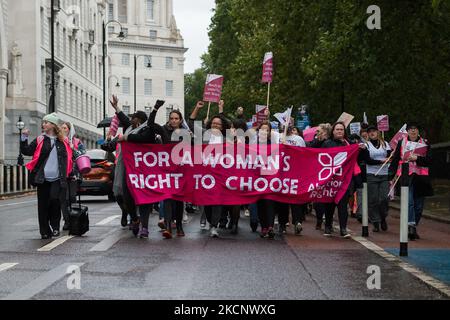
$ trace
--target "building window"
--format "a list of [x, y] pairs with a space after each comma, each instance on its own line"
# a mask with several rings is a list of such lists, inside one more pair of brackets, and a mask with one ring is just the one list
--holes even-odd
[[157, 38], [157, 31], [155, 30], [150, 30], [149, 35], [151, 40], [156, 40]]
[[122, 28], [123, 33], [125, 37], [128, 37], [128, 28]]
[[171, 57], [166, 57], [166, 69], [173, 69], [173, 58]]
[[130, 78], [122, 78], [122, 93], [125, 94], [130, 94]]
[[173, 105], [169, 105], [166, 109], [166, 118], [169, 119], [170, 117], [171, 112], [175, 109], [174, 108]]
[[67, 48], [66, 50], [67, 44], [67, 35], [65, 27], [63, 30], [63, 52], [62, 56], [63, 60], [66, 60], [67, 58]]
[[147, 20], [154, 20], [154, 0], [147, 0]]
[[109, 34], [113, 34], [115, 30], [114, 27], [115, 26], [108, 26], [108, 32]]
[[166, 80], [166, 96], [168, 97], [172, 97], [173, 95], [173, 88], [174, 82], [172, 81]]
[[127, 106], [125, 105], [121, 108], [123, 109], [123, 113], [126, 115], [130, 114], [130, 106]]
[[108, 17], [109, 21], [114, 20], [114, 5], [115, 4], [111, 3], [109, 4], [108, 5]]
[[130, 64], [130, 54], [122, 54], [122, 65], [124, 65], [129, 66]]
[[152, 80], [150, 79], [145, 79], [144, 82], [144, 92], [145, 96], [151, 96], [152, 94]]
[[123, 23], [127, 23], [127, 1], [129, 0], [119, 0], [118, 3], [118, 14], [119, 22]]
[[144, 59], [144, 67], [146, 68], [150, 65], [152, 65], [152, 56], [145, 56]]

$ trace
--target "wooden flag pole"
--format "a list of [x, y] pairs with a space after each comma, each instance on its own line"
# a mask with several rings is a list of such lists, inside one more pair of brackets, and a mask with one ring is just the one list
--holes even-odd
[[270, 90], [271, 84], [269, 81], [268, 85], [268, 89], [267, 100], [267, 107], [270, 111], [269, 105], [270, 101]]
[[211, 102], [209, 102], [208, 105], [207, 117], [206, 120], [208, 121], [209, 120], [209, 116], [210, 112]]
[[392, 152], [388, 159], [386, 159], [382, 166], [377, 172], [375, 175], [375, 176], [379, 176], [378, 175], [387, 163], [390, 161], [394, 154], [394, 152]]

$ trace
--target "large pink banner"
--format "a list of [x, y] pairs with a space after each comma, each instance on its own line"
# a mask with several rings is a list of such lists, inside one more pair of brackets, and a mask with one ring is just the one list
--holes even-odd
[[273, 79], [273, 53], [271, 52], [269, 52], [265, 54], [265, 55], [263, 63], [263, 73], [262, 82], [265, 83], [272, 83]]
[[223, 82], [224, 80], [223, 76], [211, 74], [208, 74], [204, 90], [204, 94], [203, 101], [219, 103], [221, 98]]
[[264, 151], [266, 146], [230, 145], [217, 144], [213, 145], [193, 146], [189, 144], [167, 145], [148, 145], [123, 143], [122, 148], [128, 186], [137, 205], [154, 203], [167, 199], [173, 199], [193, 203], [197, 205], [235, 205], [255, 203], [258, 199], [269, 199], [282, 202], [296, 204], [312, 202], [336, 203], [343, 197], [349, 186], [357, 159], [359, 150], [357, 145], [337, 148], [321, 149], [300, 148], [284, 145], [273, 145]]

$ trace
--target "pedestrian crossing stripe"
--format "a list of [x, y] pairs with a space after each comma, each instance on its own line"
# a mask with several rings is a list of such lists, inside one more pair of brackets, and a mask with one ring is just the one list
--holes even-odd
[[0, 264], [0, 272], [5, 271], [14, 267], [20, 263], [2, 263], [4, 264]]
[[52, 250], [58, 246], [69, 240], [73, 238], [75, 236], [64, 236], [60, 238], [37, 250], [39, 252], [48, 252]]

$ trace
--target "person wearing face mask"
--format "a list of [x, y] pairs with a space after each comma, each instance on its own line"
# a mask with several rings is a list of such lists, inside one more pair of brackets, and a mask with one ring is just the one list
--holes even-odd
[[62, 133], [59, 127], [60, 121], [57, 114], [53, 113], [44, 117], [42, 127], [44, 132], [28, 145], [28, 138], [31, 132], [27, 129], [23, 130], [20, 147], [22, 154], [34, 157], [26, 166], [30, 173], [29, 180], [32, 185], [37, 187], [38, 208], [39, 228], [42, 240], [60, 236], [61, 205], [60, 200], [62, 196], [66, 194], [67, 184], [67, 179], [72, 170], [73, 163], [72, 156], [72, 150], [68, 140]]
[[[392, 162], [389, 168], [389, 177], [391, 178], [402, 175], [402, 165], [405, 161], [409, 163], [409, 199], [408, 222], [408, 236], [410, 240], [420, 239], [417, 229], [421, 219], [424, 207], [425, 197], [433, 195], [433, 190], [429, 174], [429, 168], [432, 162], [431, 151], [431, 147], [426, 140], [420, 136], [419, 126], [417, 122], [409, 122], [407, 125], [407, 136], [399, 142], [392, 158]], [[426, 145], [426, 153], [423, 155], [418, 155], [413, 152], [407, 156], [406, 151], [406, 145], [410, 142]]]
[[387, 231], [388, 227], [386, 222], [386, 218], [388, 213], [388, 200], [389, 186], [388, 171], [389, 165], [383, 165], [389, 158], [392, 152], [389, 145], [381, 136], [376, 126], [369, 126], [367, 130], [369, 139], [366, 143], [367, 148], [361, 152], [363, 160], [366, 164], [367, 181], [368, 191], [368, 205], [369, 219], [373, 225], [373, 232], [380, 232], [380, 226], [382, 231]]

